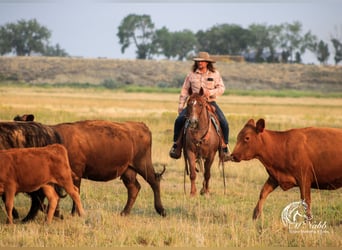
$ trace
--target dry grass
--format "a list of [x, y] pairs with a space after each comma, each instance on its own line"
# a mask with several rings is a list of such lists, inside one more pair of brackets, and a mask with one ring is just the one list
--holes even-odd
[[[183, 195], [183, 160], [173, 160], [168, 157], [168, 152], [172, 139], [173, 122], [176, 116], [178, 94], [166, 94], [119, 93], [106, 90], [23, 88], [0, 87], [0, 120], [10, 120], [17, 114], [34, 113], [38, 121], [48, 124], [86, 119], [103, 119], [116, 121], [133, 120], [145, 122], [151, 129], [153, 136], [152, 150], [154, 163], [167, 163], [167, 170], [161, 183], [163, 204], [168, 214], [166, 218], [162, 218], [154, 211], [152, 193], [148, 184], [139, 178], [142, 188], [130, 216], [122, 217], [118, 214], [123, 208], [127, 196], [125, 188], [119, 179], [103, 183], [83, 180], [81, 188], [81, 199], [87, 214], [84, 218], [70, 217], [71, 201], [69, 197], [61, 201], [64, 220], [54, 220], [51, 226], [44, 225], [44, 216], [41, 212], [35, 221], [25, 224], [16, 221], [14, 226], [5, 225], [5, 211], [0, 212], [0, 247], [35, 247], [85, 247], [142, 246], [201, 247], [216, 247], [315, 246], [325, 247], [342, 245], [342, 209], [341, 190], [331, 191], [313, 191], [312, 197], [314, 217], [318, 220], [327, 221], [327, 234], [298, 233], [292, 235], [281, 223], [280, 214], [283, 208], [291, 202], [299, 200], [299, 192], [297, 187], [286, 192], [276, 189], [267, 199], [261, 219], [253, 223], [251, 216], [261, 188], [267, 177], [264, 167], [256, 160], [239, 163], [225, 163], [225, 171], [228, 191], [224, 195], [222, 174], [217, 162], [213, 164], [210, 197], [189, 197], [189, 181], [187, 176], [186, 183], [187, 194]], [[230, 137], [232, 148], [235, 143], [235, 136], [249, 118], [265, 117], [267, 128], [281, 130], [295, 127], [314, 126], [330, 126], [342, 128], [342, 99], [290, 98], [271, 98], [232, 96], [223, 96], [218, 100], [229, 121], [231, 130]], [[21, 193], [16, 198], [15, 204], [22, 217], [29, 209], [29, 199]], [[201, 173], [197, 182], [199, 188], [202, 178]]]
[[[36, 83], [82, 83], [99, 84], [106, 80], [111, 80], [125, 84], [131, 84], [147, 86], [155, 86], [161, 84], [169, 86], [180, 86], [192, 65], [192, 61], [182, 62], [176, 61], [132, 60], [94, 59], [68, 58], [34, 57], [0, 57], [0, 79], [12, 79], [23, 82]], [[221, 73], [224, 81], [228, 89], [253, 90], [285, 89], [308, 90], [318, 90], [324, 92], [342, 92], [342, 70], [341, 66], [325, 66], [309, 65], [287, 64], [260, 64], [238, 63], [230, 63], [218, 62], [217, 67]]]

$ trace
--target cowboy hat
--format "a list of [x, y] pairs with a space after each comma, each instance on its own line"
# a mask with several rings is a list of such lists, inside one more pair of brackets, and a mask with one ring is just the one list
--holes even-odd
[[199, 52], [196, 58], [195, 56], [193, 59], [195, 61], [203, 61], [215, 63], [215, 61], [214, 60], [210, 58], [210, 56], [208, 52]]

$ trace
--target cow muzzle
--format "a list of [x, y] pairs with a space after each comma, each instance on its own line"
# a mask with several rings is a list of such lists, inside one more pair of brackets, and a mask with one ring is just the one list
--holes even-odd
[[233, 162], [240, 162], [241, 160], [241, 159], [237, 157], [233, 152], [230, 156], [230, 159], [229, 160]]

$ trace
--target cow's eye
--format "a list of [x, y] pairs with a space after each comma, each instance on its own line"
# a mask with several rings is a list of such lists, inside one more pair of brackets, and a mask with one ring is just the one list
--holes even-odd
[[248, 142], [250, 138], [249, 136], [246, 136], [244, 140], [246, 142]]

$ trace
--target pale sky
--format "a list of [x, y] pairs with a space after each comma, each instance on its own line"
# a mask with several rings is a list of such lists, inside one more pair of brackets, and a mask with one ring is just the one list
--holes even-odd
[[[285, 23], [301, 22], [303, 26], [303, 33], [310, 31], [320, 39], [330, 44], [331, 35], [338, 35], [342, 38], [342, 0], [255, 0], [219, 0], [207, 1], [173, 0], [167, 1], [153, 0], [61, 0], [0, 0], [0, 26], [10, 22], [16, 22], [21, 19], [29, 20], [35, 18], [42, 25], [48, 28], [53, 33], [50, 39], [51, 45], [58, 44], [72, 56], [80, 56], [88, 58], [101, 57], [135, 59], [135, 46], [128, 49], [122, 54], [117, 35], [118, 27], [123, 19], [130, 14], [149, 14], [156, 29], [166, 27], [171, 31], [179, 31], [185, 29], [189, 29], [195, 32], [208, 29], [217, 24], [237, 24], [245, 28], [254, 23], [271, 25]], [[306, 55], [304, 59], [306, 63], [316, 62], [312, 55]], [[330, 49], [332, 55], [333, 49], [331, 45]], [[333, 60], [331, 55], [330, 62]]]

